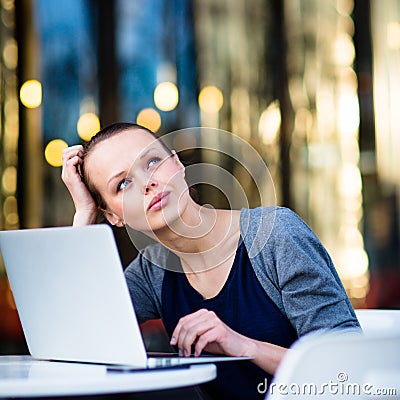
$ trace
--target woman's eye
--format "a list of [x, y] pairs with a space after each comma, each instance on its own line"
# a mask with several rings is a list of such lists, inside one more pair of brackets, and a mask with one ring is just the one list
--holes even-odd
[[159, 162], [160, 160], [161, 162], [161, 158], [157, 157], [153, 157], [148, 161], [147, 166], [149, 168], [153, 166]]
[[128, 179], [124, 179], [118, 184], [117, 189], [118, 192], [125, 189], [126, 187], [130, 182], [130, 180]]

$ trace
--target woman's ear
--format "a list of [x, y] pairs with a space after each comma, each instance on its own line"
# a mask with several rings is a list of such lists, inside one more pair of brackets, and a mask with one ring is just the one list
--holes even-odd
[[118, 227], [122, 227], [126, 225], [125, 224], [123, 220], [118, 216], [112, 212], [105, 210], [103, 210], [103, 213], [106, 218], [109, 222], [111, 224]]

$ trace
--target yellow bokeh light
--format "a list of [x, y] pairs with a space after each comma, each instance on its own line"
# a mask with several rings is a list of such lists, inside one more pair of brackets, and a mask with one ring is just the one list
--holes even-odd
[[94, 135], [100, 130], [100, 121], [97, 115], [93, 113], [86, 113], [81, 115], [77, 123], [77, 131], [80, 138], [88, 142], [92, 137]]
[[21, 86], [20, 93], [20, 98], [23, 105], [28, 108], [36, 108], [40, 106], [42, 102], [42, 86], [40, 82], [36, 80], [28, 80]]
[[337, 10], [341, 15], [348, 16], [351, 14], [354, 8], [354, 1], [352, 0], [337, 0], [336, 8]]
[[368, 292], [368, 287], [352, 287], [350, 290], [350, 294], [352, 298], [361, 299], [365, 298]]
[[362, 182], [360, 170], [357, 165], [347, 163], [342, 166], [339, 171], [338, 176], [338, 185], [339, 193], [344, 197], [348, 198], [357, 197], [361, 195], [362, 187]]
[[340, 276], [344, 279], [354, 279], [365, 274], [368, 270], [369, 261], [368, 256], [364, 249], [360, 247], [350, 247], [342, 250], [339, 254], [339, 258], [337, 263]]
[[388, 47], [391, 49], [395, 50], [400, 49], [400, 24], [397, 22], [389, 22], [387, 26], [387, 39]]
[[199, 105], [201, 110], [205, 112], [212, 113], [216, 113], [222, 108], [224, 100], [223, 95], [220, 89], [214, 86], [205, 86], [200, 92], [198, 99]]
[[60, 139], [56, 139], [51, 141], [47, 144], [47, 145], [45, 149], [45, 158], [46, 160], [51, 166], [58, 167], [62, 165], [62, 152], [64, 148], [68, 147], [68, 144], [64, 141]]
[[346, 34], [341, 34], [336, 40], [334, 44], [334, 53], [336, 64], [343, 67], [349, 66], [353, 63], [355, 56], [355, 50], [352, 38]]
[[303, 135], [307, 135], [308, 132], [310, 132], [312, 126], [313, 120], [313, 116], [310, 110], [306, 108], [302, 107], [301, 107], [296, 111], [295, 118], [295, 131], [299, 134]]
[[9, 196], [4, 200], [3, 207], [3, 211], [5, 215], [7, 215], [11, 213], [16, 213], [17, 211], [17, 201], [15, 196]]
[[9, 196], [4, 200], [3, 207], [3, 212], [5, 217], [6, 223], [9, 227], [15, 226], [19, 223], [18, 210], [17, 201], [15, 197], [16, 196]]
[[347, 137], [352, 134], [356, 134], [359, 126], [360, 121], [359, 108], [358, 98], [356, 92], [340, 95], [338, 105], [338, 127], [341, 135]]
[[2, 180], [2, 187], [4, 192], [8, 194], [12, 194], [15, 193], [17, 185], [17, 171], [16, 167], [12, 166], [9, 166], [4, 170]]
[[2, 3], [2, 7], [6, 10], [12, 10], [14, 7], [14, 0], [3, 0]]
[[268, 106], [266, 110], [264, 110], [260, 117], [259, 124], [259, 131], [265, 144], [271, 144], [275, 139], [279, 130], [281, 123], [281, 114], [280, 110], [279, 101], [274, 101]]
[[137, 124], [141, 125], [149, 129], [153, 132], [157, 132], [161, 126], [161, 118], [159, 113], [155, 110], [151, 108], [146, 108], [141, 110], [137, 116]]
[[3, 56], [4, 62], [7, 68], [11, 69], [15, 69], [17, 67], [18, 61], [18, 48], [15, 40], [13, 39], [9, 39], [11, 40], [8, 40], [4, 48], [3, 52]]
[[179, 101], [179, 94], [177, 86], [171, 82], [163, 82], [158, 84], [154, 92], [154, 102], [157, 108], [163, 111], [171, 111], [176, 108]]

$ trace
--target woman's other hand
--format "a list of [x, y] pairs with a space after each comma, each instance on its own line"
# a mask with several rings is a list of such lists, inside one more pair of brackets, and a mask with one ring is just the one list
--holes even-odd
[[190, 356], [193, 344], [195, 356], [199, 356], [203, 350], [216, 354], [224, 354], [229, 356], [250, 357], [253, 362], [268, 373], [275, 374], [277, 368], [288, 349], [266, 342], [262, 342], [242, 335], [230, 328], [220, 320], [214, 312], [205, 309], [201, 309], [193, 313], [188, 315], [180, 319], [172, 335], [170, 344], [178, 347], [180, 356]]
[[199, 356], [203, 350], [216, 354], [223, 354], [231, 356], [248, 356], [248, 348], [251, 344], [248, 338], [236, 332], [223, 323], [213, 311], [209, 311], [205, 309], [201, 309], [180, 319], [173, 333], [170, 344], [178, 347], [180, 356], [189, 356], [191, 353], [192, 345], [194, 345], [194, 355]]
[[85, 225], [94, 223], [96, 219], [98, 211], [95, 203], [85, 184], [82, 180], [80, 175], [78, 169], [82, 163], [82, 145], [76, 145], [64, 149], [62, 157], [62, 171], [61, 178], [68, 189], [71, 195], [76, 210], [73, 223], [74, 226]]

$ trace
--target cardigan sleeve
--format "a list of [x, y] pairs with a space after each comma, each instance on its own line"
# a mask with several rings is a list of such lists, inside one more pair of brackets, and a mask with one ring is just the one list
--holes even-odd
[[299, 336], [319, 329], [350, 328], [359, 328], [359, 324], [349, 299], [328, 253], [311, 229], [293, 212], [285, 208], [276, 208], [271, 233], [263, 248], [253, 261], [258, 276], [265, 290], [288, 318]]

